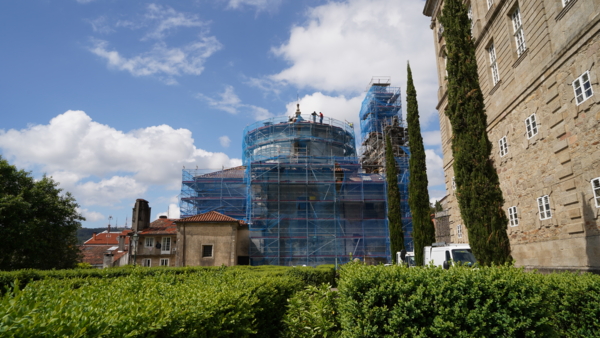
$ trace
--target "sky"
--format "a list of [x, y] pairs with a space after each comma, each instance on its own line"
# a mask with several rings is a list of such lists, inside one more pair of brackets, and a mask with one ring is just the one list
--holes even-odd
[[153, 219], [164, 213], [173, 218], [179, 217], [178, 197], [181, 187], [182, 168], [218, 169], [241, 165], [243, 129], [253, 122], [275, 116], [292, 114], [298, 101], [303, 112], [321, 111], [325, 116], [354, 122], [356, 135], [360, 135], [358, 116], [367, 86], [374, 76], [391, 76], [392, 86], [400, 87], [405, 106], [406, 66], [410, 62], [418, 96], [421, 126], [426, 148], [430, 196], [433, 201], [445, 195], [437, 104], [437, 80], [433, 37], [428, 18], [423, 15], [424, 0], [199, 0], [175, 1], [100, 0], [29, 0], [0, 2], [0, 155], [18, 168], [30, 171], [34, 177], [51, 176], [64, 191], [71, 192], [80, 206], [78, 210], [86, 218], [83, 227], [97, 227], [130, 225], [131, 211], [136, 199], [143, 198], [150, 202]]

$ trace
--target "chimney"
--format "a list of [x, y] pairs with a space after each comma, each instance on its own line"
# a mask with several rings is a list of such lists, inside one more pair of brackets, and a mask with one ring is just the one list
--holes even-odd
[[114, 254], [110, 251], [106, 251], [104, 255], [103, 264], [103, 268], [105, 268], [112, 267], [113, 259]]
[[141, 231], [149, 227], [150, 221], [150, 217], [151, 209], [149, 205], [148, 201], [141, 199], [137, 199], [135, 205], [133, 209], [132, 222], [132, 230], [135, 232]]
[[125, 237], [124, 235], [120, 235], [118, 238], [118, 250], [121, 251], [125, 251]]
[[161, 219], [167, 219], [167, 216], [166, 215], [162, 215], [158, 217]]
[[97, 233], [95, 232], [93, 232], [93, 237], [92, 237], [95, 242], [96, 238]]

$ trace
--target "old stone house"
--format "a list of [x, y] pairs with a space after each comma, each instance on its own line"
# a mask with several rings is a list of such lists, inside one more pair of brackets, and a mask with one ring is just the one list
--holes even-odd
[[[475, 0], [465, 2], [472, 20], [471, 30], [475, 45], [479, 76], [488, 118], [488, 136], [494, 147], [492, 157], [498, 172], [505, 201], [505, 210], [510, 220], [507, 229], [514, 257], [518, 266], [548, 270], [574, 269], [588, 271], [600, 271], [600, 131], [600, 98], [598, 92], [600, 37], [600, 2], [580, 0]], [[426, 0], [423, 14], [431, 18], [439, 80], [438, 103], [447, 193], [447, 207], [451, 242], [468, 244], [468, 232], [461, 219], [455, 192], [451, 143], [452, 133], [448, 118], [443, 114], [447, 104], [446, 57], [443, 27], [439, 21], [444, 0]]]

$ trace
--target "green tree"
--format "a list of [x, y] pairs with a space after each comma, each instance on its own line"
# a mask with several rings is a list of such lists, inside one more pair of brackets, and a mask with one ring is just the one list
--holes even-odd
[[443, 208], [441, 204], [438, 200], [436, 200], [434, 210], [435, 208], [435, 212], [438, 212], [443, 211]]
[[386, 135], [385, 164], [387, 187], [387, 195], [388, 223], [390, 238], [390, 248], [392, 256], [392, 261], [396, 264], [396, 253], [404, 249], [404, 243], [403, 226], [401, 216], [400, 194], [397, 180], [398, 172], [389, 135]]
[[470, 245], [474, 254], [482, 265], [501, 264], [511, 261], [510, 245], [506, 231], [508, 221], [503, 208], [504, 202], [497, 173], [490, 156], [492, 147], [486, 131], [487, 123], [483, 97], [479, 84], [474, 45], [471, 36], [470, 21], [467, 15], [467, 9], [462, 0], [446, 0], [440, 20], [444, 27], [444, 35], [446, 42], [448, 82], [448, 104], [445, 112], [451, 123], [453, 135], [452, 146], [457, 197], [462, 218], [468, 231]]
[[62, 194], [56, 183], [51, 178], [44, 176], [41, 180], [37, 181], [27, 172], [18, 169], [0, 156], [0, 237], [4, 241], [0, 249], [0, 270], [10, 270], [27, 268], [42, 269], [51, 269], [74, 268], [81, 254], [77, 245], [76, 231], [81, 227], [80, 221], [86, 220], [75, 210], [78, 206], [70, 193]]
[[412, 216], [415, 263], [420, 266], [423, 265], [423, 248], [435, 242], [435, 228], [431, 218], [431, 208], [429, 200], [428, 187], [428, 181], [426, 169], [426, 157], [420, 127], [418, 106], [416, 90], [413, 83], [412, 73], [409, 63], [407, 69], [407, 85], [406, 94], [407, 106], [407, 119], [410, 151], [411, 155], [409, 161], [409, 166], [410, 178], [408, 190], [409, 196], [408, 200]]

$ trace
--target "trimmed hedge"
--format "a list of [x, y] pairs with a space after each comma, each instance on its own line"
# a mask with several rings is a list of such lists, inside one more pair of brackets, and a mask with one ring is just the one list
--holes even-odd
[[121, 278], [88, 278], [50, 279], [31, 283], [23, 290], [16, 288], [4, 295], [0, 301], [0, 336], [7, 337], [192, 337], [277, 337], [282, 328], [281, 324], [287, 299], [303, 288], [301, 280], [287, 276], [264, 276], [246, 273], [232, 269], [214, 269], [190, 274], [174, 274], [164, 270], [151, 276], [134, 273]]
[[338, 309], [344, 337], [541, 337], [600, 337], [600, 276], [590, 275], [578, 275], [569, 273], [546, 275], [525, 272], [521, 269], [506, 266], [500, 267], [482, 267], [477, 269], [458, 267], [447, 270], [436, 268], [408, 268], [400, 266], [389, 267], [348, 264], [340, 272]]
[[308, 286], [303, 290], [296, 293], [292, 298], [288, 300], [287, 310], [283, 319], [284, 327], [281, 337], [286, 338], [302, 338], [325, 337], [335, 338], [340, 337], [341, 329], [337, 313], [337, 293], [330, 291], [330, 284], [323, 284], [320, 286]]
[[176, 275], [194, 273], [224, 269], [239, 271], [262, 275], [277, 276], [289, 275], [300, 279], [305, 283], [311, 285], [318, 285], [322, 283], [329, 283], [335, 286], [335, 271], [333, 265], [323, 265], [316, 268], [308, 267], [260, 266], [209, 267], [149, 267], [131, 266], [103, 269], [83, 269], [61, 270], [37, 270], [31, 269], [11, 271], [0, 271], [0, 292], [5, 292], [6, 289], [14, 284], [15, 280], [19, 280], [19, 288], [24, 288], [29, 282], [48, 279], [96, 278], [111, 278], [124, 277], [134, 274], [141, 276], [153, 276], [157, 274], [162, 274], [166, 272]]

